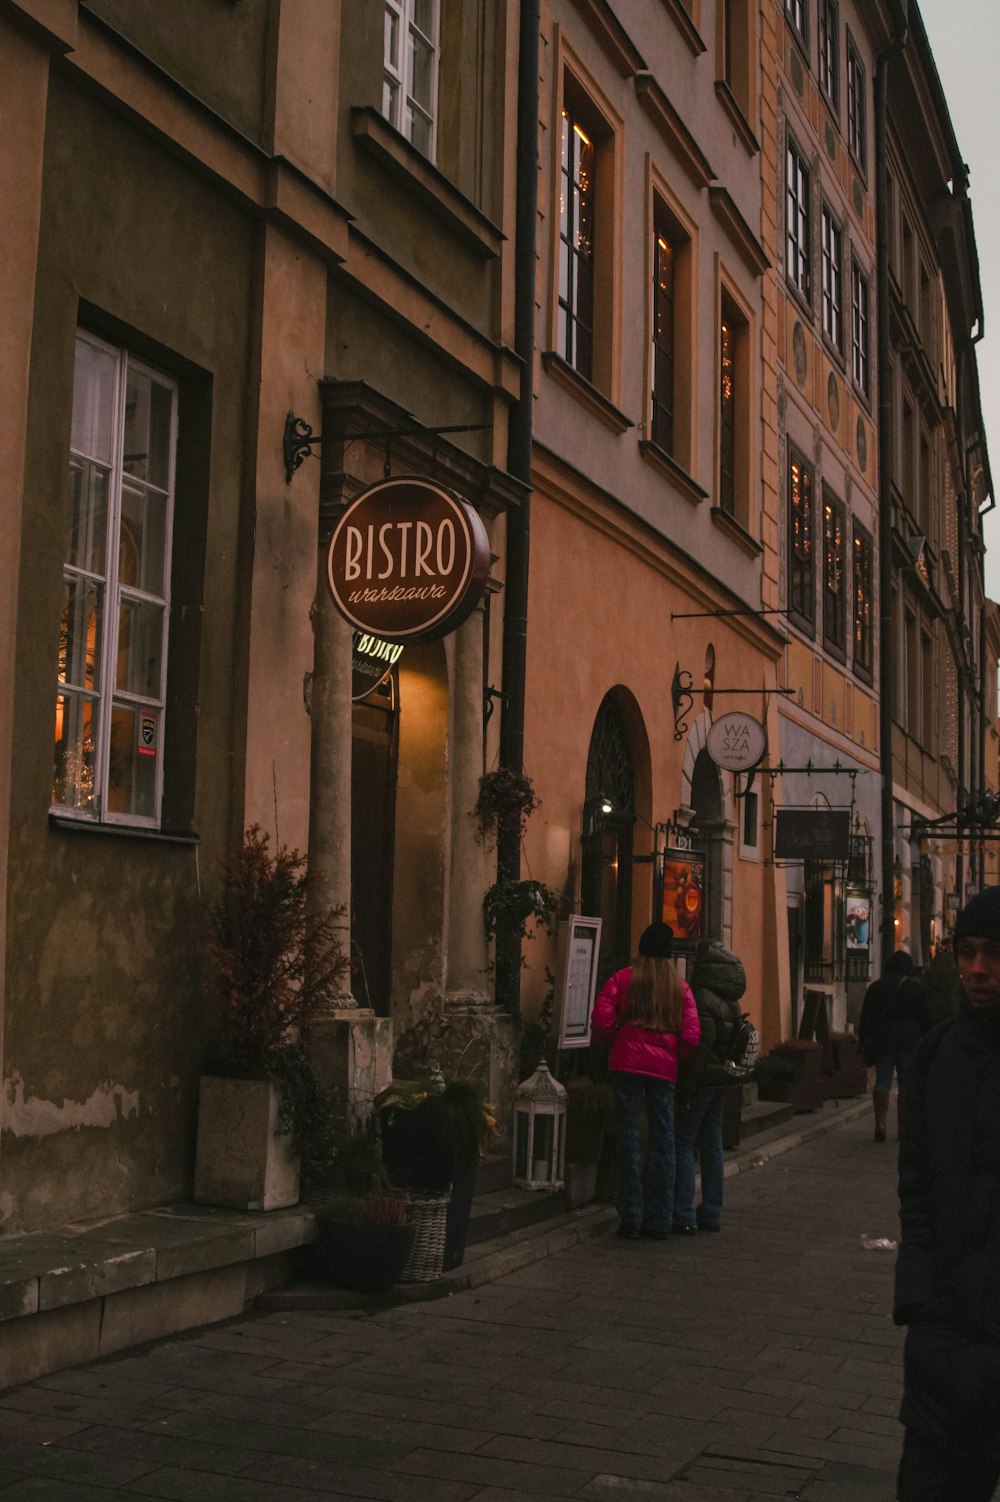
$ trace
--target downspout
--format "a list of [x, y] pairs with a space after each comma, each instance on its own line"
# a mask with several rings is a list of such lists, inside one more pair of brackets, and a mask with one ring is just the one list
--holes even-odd
[[879, 440], [878, 445], [879, 539], [879, 753], [881, 784], [880, 836], [882, 884], [881, 967], [895, 948], [894, 903], [894, 862], [893, 733], [897, 667], [892, 602], [892, 445], [889, 441], [892, 415], [890, 372], [889, 301], [889, 232], [887, 190], [888, 77], [891, 60], [905, 47], [908, 35], [906, 0], [901, 0], [901, 15], [892, 41], [876, 58], [875, 85], [876, 282]]
[[[504, 605], [500, 764], [516, 773], [524, 770], [524, 716], [529, 565], [536, 272], [536, 228], [538, 181], [539, 73], [540, 0], [521, 0], [519, 33], [515, 263], [515, 351], [521, 366], [520, 394], [510, 411], [508, 437], [508, 472], [524, 486], [520, 505], [508, 509]], [[520, 938], [516, 931], [496, 934], [496, 997], [512, 1016], [520, 1015]], [[518, 881], [521, 867], [520, 831], [516, 821], [502, 821], [498, 838], [498, 879]]]

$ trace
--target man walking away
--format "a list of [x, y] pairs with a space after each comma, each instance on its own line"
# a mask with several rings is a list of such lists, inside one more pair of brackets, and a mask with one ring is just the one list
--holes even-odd
[[899, 1161], [901, 1239], [896, 1270], [894, 1320], [908, 1326], [904, 1359], [904, 1393], [900, 1417], [906, 1431], [896, 1493], [898, 1502], [990, 1502], [1000, 1479], [1000, 886], [975, 895], [959, 915], [953, 940], [962, 992], [958, 1016], [933, 1028], [918, 1044], [910, 1076]]
[[875, 1122], [874, 1141], [886, 1141], [886, 1125], [894, 1071], [897, 1079], [898, 1097], [898, 1123], [902, 1124], [905, 1083], [913, 1053], [921, 1036], [927, 1031], [930, 1024], [929, 1002], [926, 990], [908, 953], [902, 949], [890, 955], [881, 978], [868, 987], [864, 1000], [859, 1025], [859, 1045], [866, 1064], [875, 1066], [876, 1075], [873, 1099]]

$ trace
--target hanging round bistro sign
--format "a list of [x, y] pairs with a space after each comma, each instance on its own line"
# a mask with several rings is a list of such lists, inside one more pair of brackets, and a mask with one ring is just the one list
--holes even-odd
[[766, 751], [766, 734], [763, 724], [745, 712], [735, 712], [730, 714], [721, 715], [713, 721], [706, 739], [706, 748], [713, 762], [722, 769], [734, 772], [747, 772], [758, 766]]
[[433, 641], [456, 629], [480, 601], [490, 569], [489, 539], [480, 517], [468, 502], [438, 484], [414, 476], [381, 481], [363, 491], [346, 509], [333, 532], [328, 555], [328, 579], [333, 601], [340, 613], [359, 630], [386, 642]]

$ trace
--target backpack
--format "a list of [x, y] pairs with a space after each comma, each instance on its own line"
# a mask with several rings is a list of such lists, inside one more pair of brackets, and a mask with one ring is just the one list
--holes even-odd
[[733, 1026], [729, 1041], [728, 1053], [724, 1063], [727, 1073], [736, 1078], [741, 1078], [751, 1073], [756, 1063], [759, 1052], [759, 1039], [757, 1031], [749, 1015], [743, 1012]]

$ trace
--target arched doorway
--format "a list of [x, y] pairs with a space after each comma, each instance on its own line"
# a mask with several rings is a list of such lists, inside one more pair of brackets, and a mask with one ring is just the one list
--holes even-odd
[[613, 691], [604, 698], [596, 717], [589, 748], [586, 778], [585, 826], [582, 856], [581, 884], [583, 913], [603, 919], [598, 967], [599, 986], [616, 970], [628, 965], [631, 955], [633, 840], [635, 816], [635, 770], [628, 728], [620, 705]]

